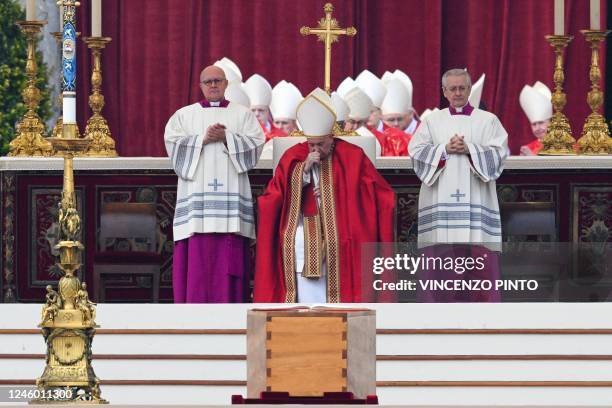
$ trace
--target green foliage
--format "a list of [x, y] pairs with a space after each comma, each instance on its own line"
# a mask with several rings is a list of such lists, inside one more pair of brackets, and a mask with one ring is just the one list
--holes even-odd
[[[26, 107], [20, 94], [27, 84], [27, 77], [25, 71], [25, 66], [27, 58], [27, 42], [16, 21], [25, 19], [25, 12], [15, 0], [0, 0], [0, 155], [7, 155], [10, 141], [15, 137], [15, 126], [26, 111]], [[38, 113], [44, 123], [51, 115], [50, 97], [46, 79], [46, 66], [43, 62], [41, 53], [37, 52], [36, 57], [38, 68], [36, 84], [42, 95], [42, 99], [39, 105]]]

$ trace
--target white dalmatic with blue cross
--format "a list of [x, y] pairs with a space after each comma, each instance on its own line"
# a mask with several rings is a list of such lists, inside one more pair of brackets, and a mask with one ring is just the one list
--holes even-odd
[[[248, 108], [230, 102], [228, 107], [203, 107], [199, 102], [180, 109], [169, 120], [164, 134], [166, 148], [174, 169], [178, 176], [177, 197], [173, 227], [174, 241], [187, 238], [196, 233], [234, 233], [250, 238], [255, 238], [255, 228], [253, 204], [247, 171], [255, 167], [261, 153], [265, 137], [255, 116]], [[208, 127], [216, 123], [220, 123], [226, 126], [226, 143], [216, 142], [204, 145], [203, 141]]]
[[[495, 181], [503, 171], [503, 163], [508, 154], [507, 141], [507, 133], [496, 116], [480, 109], [474, 109], [470, 115], [451, 115], [448, 108], [429, 114], [422, 122], [410, 143], [409, 148], [416, 174], [423, 181], [419, 197], [418, 228], [418, 238], [420, 246], [438, 243], [501, 243], [501, 223]], [[470, 154], [445, 154], [445, 146], [455, 134], [462, 135], [469, 149]], [[495, 245], [490, 246], [497, 249]]]

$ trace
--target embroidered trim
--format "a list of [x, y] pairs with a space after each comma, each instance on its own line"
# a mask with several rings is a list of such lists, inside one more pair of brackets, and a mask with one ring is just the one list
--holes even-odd
[[287, 226], [283, 236], [283, 270], [285, 277], [285, 284], [286, 288], [285, 299], [285, 303], [295, 303], [297, 299], [296, 282], [295, 239], [301, 205], [302, 179], [304, 163], [302, 162], [296, 165], [292, 173], [289, 187], [290, 199]]
[[308, 217], [304, 217], [303, 221], [305, 252], [305, 260], [304, 269], [302, 273], [302, 277], [317, 279], [322, 276], [322, 268], [324, 244], [321, 229], [321, 225], [320, 214]]
[[335, 198], [332, 165], [332, 154], [329, 154], [326, 160], [321, 163], [321, 170], [320, 183], [322, 216], [324, 239], [326, 243], [327, 255], [327, 299], [329, 303], [340, 303], [340, 297], [339, 251], [338, 232], [336, 222], [336, 213]]

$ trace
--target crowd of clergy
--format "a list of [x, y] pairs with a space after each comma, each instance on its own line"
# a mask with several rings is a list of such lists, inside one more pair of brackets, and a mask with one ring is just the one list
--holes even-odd
[[[386, 71], [380, 78], [366, 69], [355, 78], [346, 77], [331, 95], [336, 112], [338, 125], [345, 131], [363, 136], [376, 138], [377, 156], [408, 156], [408, 145], [418, 126], [425, 117], [439, 108], [426, 109], [418, 115], [412, 104], [414, 87], [409, 75], [397, 68], [394, 72]], [[272, 157], [272, 139], [276, 137], [284, 137], [300, 129], [296, 117], [296, 108], [304, 98], [299, 89], [290, 82], [282, 80], [273, 87], [262, 75], [254, 74], [244, 82], [240, 68], [230, 58], [225, 57], [215, 62], [224, 72], [229, 84], [226, 90], [225, 97], [228, 101], [240, 104], [251, 109], [255, 113], [266, 136], [266, 143], [262, 155], [263, 160]], [[536, 155], [543, 146], [541, 142], [546, 133], [552, 114], [551, 91], [544, 83], [538, 81], [533, 85], [525, 85], [519, 95], [519, 102], [531, 126], [533, 141], [519, 149], [521, 155]], [[470, 106], [483, 108], [481, 98], [485, 81], [485, 73], [472, 85], [469, 100]]]

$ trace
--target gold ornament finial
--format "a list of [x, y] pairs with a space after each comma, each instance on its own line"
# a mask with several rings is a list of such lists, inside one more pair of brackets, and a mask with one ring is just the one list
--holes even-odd
[[314, 34], [318, 36], [318, 40], [325, 43], [325, 66], [324, 89], [329, 95], [331, 91], [331, 47], [332, 43], [337, 42], [340, 35], [346, 35], [351, 37], [356, 35], [357, 31], [355, 27], [341, 28], [338, 22], [335, 18], [332, 18], [333, 6], [331, 3], [327, 3], [324, 7], [325, 17], [320, 19], [317, 27], [313, 28], [305, 26], [301, 27], [300, 32], [303, 36]]

